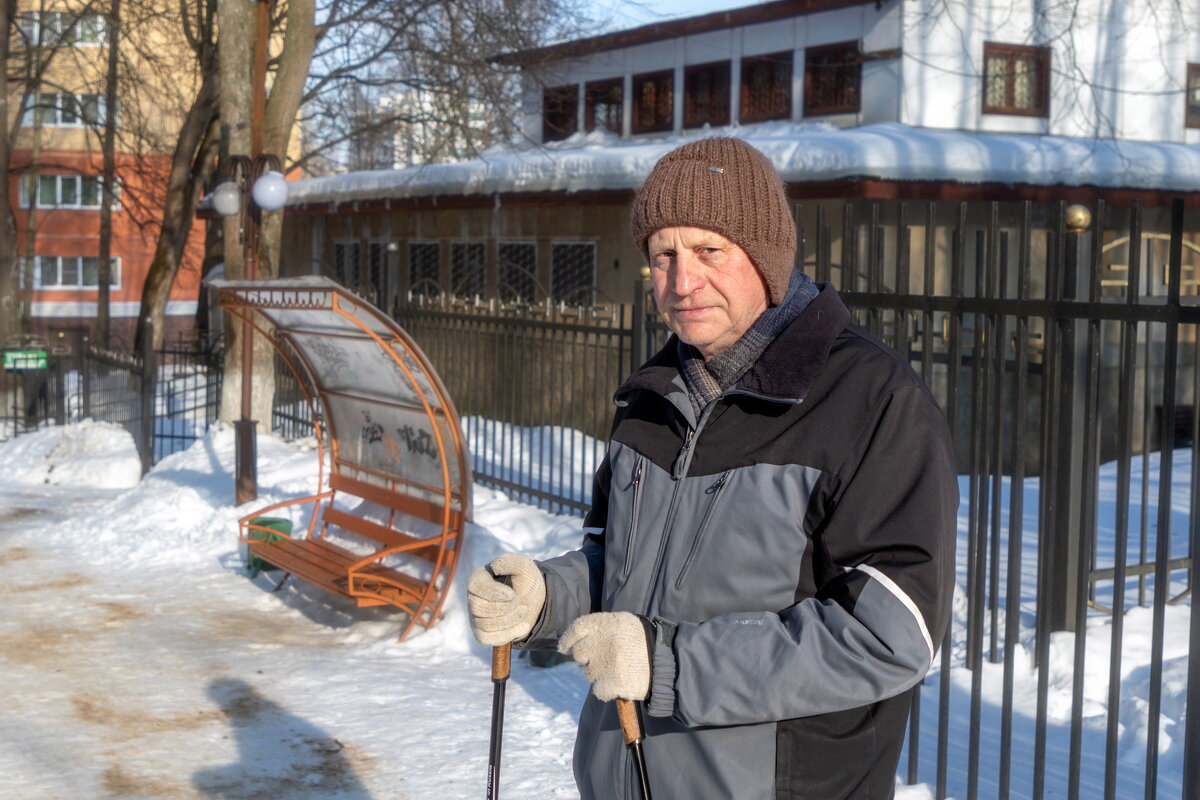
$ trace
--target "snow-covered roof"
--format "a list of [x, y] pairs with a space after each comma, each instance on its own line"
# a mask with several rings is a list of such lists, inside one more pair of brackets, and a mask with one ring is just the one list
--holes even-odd
[[470, 161], [304, 179], [290, 184], [289, 206], [371, 199], [500, 194], [504, 193], [635, 189], [661, 156], [683, 142], [707, 136], [735, 135], [767, 154], [787, 183], [798, 183], [863, 178], [891, 181], [1022, 184], [1040, 186], [1083, 186], [1187, 192], [1200, 191], [1200, 146], [1177, 143], [1005, 134], [983, 134], [886, 123], [843, 129], [820, 123], [769, 122], [751, 126], [705, 129], [670, 137], [628, 140], [602, 130], [576, 134], [565, 140], [530, 149], [495, 148]]

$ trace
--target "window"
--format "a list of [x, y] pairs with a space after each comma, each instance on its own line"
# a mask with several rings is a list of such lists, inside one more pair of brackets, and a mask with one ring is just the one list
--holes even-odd
[[[100, 258], [89, 256], [36, 256], [34, 266], [35, 286], [39, 288], [92, 289], [98, 287]], [[120, 288], [120, 259], [113, 257], [110, 261], [111, 267], [111, 288]]]
[[1187, 81], [1185, 97], [1186, 103], [1186, 126], [1191, 127], [1200, 127], [1200, 64], [1188, 64], [1187, 73]]
[[574, 134], [577, 130], [578, 86], [573, 85], [546, 89], [544, 93], [543, 112], [543, 141], [547, 142], [564, 139]]
[[[38, 93], [32, 107], [27, 110], [22, 122], [25, 127], [33, 126], [35, 113], [39, 124], [48, 127], [69, 127], [100, 126], [105, 124], [107, 115], [105, 97], [98, 94]], [[114, 111], [114, 121], [119, 125], [119, 106]]]
[[485, 267], [486, 247], [484, 242], [452, 242], [450, 253], [450, 277], [451, 295], [458, 297], [468, 297], [483, 296], [485, 287]]
[[334, 242], [334, 279], [340, 284], [350, 290], [356, 290], [359, 282], [359, 266], [361, 262], [361, 245], [357, 242]]
[[551, 248], [551, 294], [554, 299], [572, 304], [591, 304], [591, 290], [595, 284], [596, 251], [594, 242], [572, 242], [570, 243], [552, 243]]
[[[103, 187], [103, 178], [98, 176], [64, 175], [42, 173], [38, 176], [36, 196], [36, 203], [39, 208], [72, 208], [87, 209], [100, 207]], [[20, 205], [25, 208], [30, 207], [30, 191], [32, 184], [32, 176], [24, 176], [20, 182]], [[114, 209], [119, 207], [118, 199], [120, 186], [118, 182], [114, 187]]]
[[440, 247], [438, 242], [410, 242], [408, 247], [409, 257], [409, 286], [412, 293], [433, 297], [440, 294]]
[[610, 80], [587, 83], [585, 87], [585, 129], [589, 131], [601, 128], [618, 135], [622, 134], [623, 116], [623, 79], [618, 78]]
[[700, 127], [706, 124], [717, 125], [727, 125], [730, 121], [730, 61], [686, 67], [684, 75], [684, 128]]
[[386, 291], [386, 283], [388, 243], [384, 242], [370, 242], [368, 246], [368, 272], [367, 279], [372, 292], [372, 299], [376, 306], [383, 308], [387, 300]]
[[805, 89], [804, 110], [805, 116], [839, 113], [852, 113], [860, 111], [861, 79], [861, 58], [857, 41], [809, 48], [805, 56]]
[[498, 246], [498, 286], [500, 298], [507, 302], [523, 301], [536, 302], [542, 298], [537, 281], [537, 252], [535, 243], [527, 242], [500, 242]]
[[984, 87], [982, 112], [989, 113], [1040, 116], [1048, 116], [1050, 53], [1048, 48], [989, 43], [984, 44]]
[[19, 17], [19, 26], [24, 37], [30, 45], [54, 46], [65, 43], [86, 46], [97, 46], [105, 43], [107, 26], [105, 17], [97, 13], [85, 13], [78, 15], [67, 12], [23, 12]]
[[673, 71], [667, 71], [638, 75], [633, 78], [633, 110], [632, 133], [643, 133], [673, 130]]
[[791, 117], [792, 94], [793, 56], [791, 51], [743, 59], [741, 70], [740, 105], [739, 118], [741, 122], [756, 122], [777, 119], [786, 119]]

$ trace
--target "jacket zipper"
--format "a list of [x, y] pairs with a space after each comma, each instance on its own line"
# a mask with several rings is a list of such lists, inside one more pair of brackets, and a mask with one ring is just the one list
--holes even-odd
[[626, 557], [622, 574], [622, 580], [627, 579], [631, 572], [633, 564], [633, 557], [639, 524], [640, 509], [642, 494], [642, 479], [644, 459], [639, 458], [635, 467], [631, 482], [633, 492], [631, 518], [627, 539]]
[[663, 559], [678, 504], [680, 491], [691, 462], [691, 458], [695, 440], [707, 421], [709, 414], [716, 404], [710, 404], [702, 414], [695, 427], [687, 430], [683, 444], [674, 464], [672, 474], [675, 484], [664, 522], [658, 549], [651, 574], [651, 582], [644, 604], [646, 616], [652, 616], [652, 605], [661, 576], [660, 572]]
[[719, 496], [728, 478], [730, 470], [720, 475], [716, 482], [705, 490], [711, 497], [697, 530], [696, 536], [681, 568], [675, 584], [676, 591], [682, 587], [688, 572], [699, 550], [713, 515], [713, 511], [717, 505]]

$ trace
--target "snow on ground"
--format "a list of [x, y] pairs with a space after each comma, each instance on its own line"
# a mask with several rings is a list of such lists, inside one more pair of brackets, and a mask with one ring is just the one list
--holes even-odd
[[[311, 442], [288, 443], [259, 437], [259, 498], [252, 507], [232, 507], [233, 431], [220, 425], [189, 449], [166, 458], [140, 481], [132, 440], [117, 426], [87, 422], [23, 436], [0, 447], [0, 676], [7, 700], [0, 713], [0, 797], [33, 800], [48, 798], [468, 798], [484, 794], [491, 698], [488, 650], [472, 642], [466, 618], [463, 584], [471, 569], [508, 549], [543, 558], [576, 546], [580, 521], [509, 502], [497, 492], [476, 487], [475, 515], [443, 622], [400, 645], [396, 618], [376, 609], [358, 609], [294, 581], [276, 594], [267, 575], [248, 580], [236, 545], [236, 518], [257, 507], [311, 493], [317, 457]], [[572, 663], [542, 670], [516, 659], [508, 691], [502, 785], [507, 798], [577, 798], [569, 768], [576, 716], [588, 687]], [[1122, 666], [1120, 797], [1141, 797], [1150, 681], [1150, 609], [1127, 613]], [[1167, 608], [1160, 779], [1163, 796], [1180, 796], [1189, 604]], [[1095, 617], [1087, 630], [1083, 797], [1099, 797], [1103, 771], [1109, 617]], [[1049, 796], [1062, 794], [1074, 637], [1056, 633], [1049, 673]], [[1028, 609], [1016, 653], [1014, 797], [1029, 794], [1036, 685]], [[965, 797], [972, 673], [963, 669], [965, 601], [957, 602], [951, 677], [950, 791]], [[985, 663], [981, 680], [982, 797], [995, 795], [1002, 665]], [[933, 780], [938, 684], [935, 670], [922, 693], [922, 778]], [[899, 788], [900, 800], [931, 798], [928, 784]], [[1026, 513], [1036, 513], [1036, 482], [1026, 481]], [[1190, 464], [1176, 462], [1177, 486], [1185, 492]], [[1022, 550], [1025, 573], [1037, 553], [1027, 541]]]

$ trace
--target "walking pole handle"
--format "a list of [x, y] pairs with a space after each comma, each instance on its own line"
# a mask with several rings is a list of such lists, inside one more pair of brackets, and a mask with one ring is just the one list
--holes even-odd
[[492, 671], [491, 675], [494, 682], [503, 681], [509, 677], [511, 668], [511, 643], [507, 643], [503, 645], [493, 647], [492, 652]]
[[634, 702], [623, 698], [617, 698], [616, 704], [618, 716], [624, 737], [625, 744], [630, 745], [642, 740], [642, 734]]

